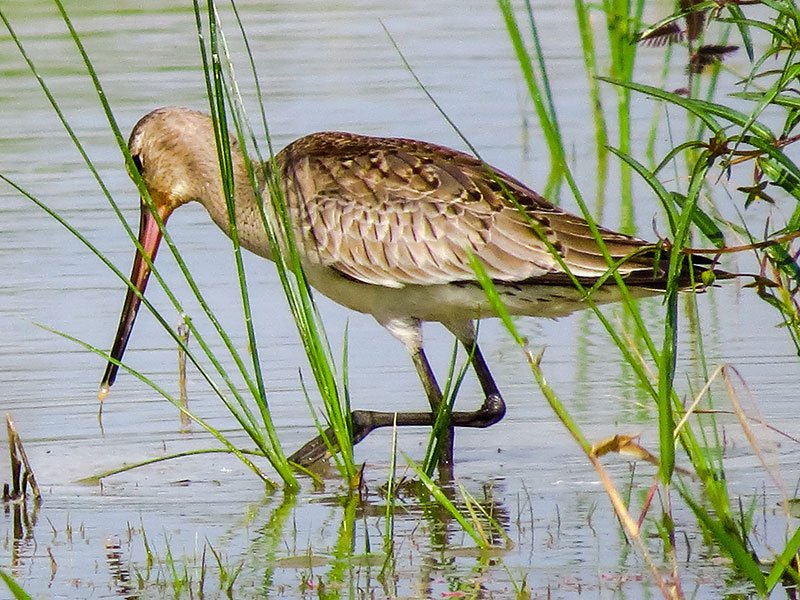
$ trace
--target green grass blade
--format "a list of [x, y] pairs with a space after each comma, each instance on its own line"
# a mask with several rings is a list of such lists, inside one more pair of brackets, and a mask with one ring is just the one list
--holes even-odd
[[[209, 454], [235, 454], [230, 448], [202, 448], [193, 450], [171, 453], [166, 455], [125, 464], [124, 466], [111, 469], [96, 474], [79, 480], [80, 484], [97, 484], [103, 479], [147, 466], [186, 457]], [[237, 449], [243, 455], [249, 455], [261, 458], [265, 458], [263, 452], [243, 449]], [[201, 421], [195, 416], [191, 416], [192, 420]], [[276, 487], [274, 483], [270, 481], [270, 488]]]
[[[693, 223], [714, 246], [721, 249], [727, 245], [723, 232], [714, 219], [696, 205], [695, 206], [691, 217]], [[674, 202], [679, 208], [683, 209], [687, 201], [686, 196], [676, 192], [672, 192], [671, 197]]]
[[16, 581], [13, 577], [4, 570], [0, 568], [0, 577], [6, 585], [15, 600], [33, 600]]
[[[631, 166], [634, 170], [651, 188], [656, 194], [666, 214], [672, 233], [676, 230], [678, 216], [674, 205], [683, 208], [685, 201], [685, 196], [667, 190], [649, 169], [632, 157], [623, 153], [616, 148], [610, 147], [610, 151]], [[715, 247], [722, 248], [726, 244], [724, 235], [721, 229], [710, 216], [695, 205], [692, 215], [692, 221]]]
[[735, 4], [730, 3], [725, 6], [726, 10], [730, 13], [731, 19], [738, 30], [743, 44], [749, 60], [753, 62], [755, 58], [753, 42], [749, 26], [746, 22], [746, 18], [744, 13], [741, 8]]
[[[122, 363], [116, 363], [130, 374], [149, 386], [161, 396], [172, 404], [179, 410], [198, 424], [214, 437], [229, 451], [261, 478], [269, 487], [276, 487], [275, 483], [260, 469], [251, 461], [219, 430], [203, 419], [193, 413], [177, 398], [173, 396], [153, 381], [134, 369]], [[67, 339], [100, 356], [107, 360], [112, 360], [108, 353], [78, 338], [57, 330], [39, 325], [43, 329]], [[245, 426], [246, 422], [239, 421], [241, 425]]]
[[[566, 157], [555, 113], [555, 108], [546, 78], [540, 84], [534, 71], [533, 66], [534, 62], [529, 54], [513, 8], [510, 0], [498, 0], [498, 4], [521, 71], [541, 127], [551, 160], [551, 170], [545, 190], [546, 195], [556, 195], [557, 189], [566, 167]], [[541, 49], [538, 43], [537, 30], [530, 5], [527, 5], [535, 46], [538, 50], [538, 63], [545, 74]]]
[[[776, 557], [775, 562], [766, 579], [766, 588], [770, 591], [781, 581], [785, 578], [787, 571], [797, 567], [797, 555], [800, 548], [800, 527], [795, 529], [794, 533], [788, 541], [780, 555]], [[795, 583], [797, 583], [795, 576]]]
[[[233, 160], [230, 142], [231, 138], [227, 118], [226, 94], [228, 90], [222, 68], [227, 49], [225, 41], [217, 27], [218, 19], [214, 2], [210, 0], [207, 4], [207, 15], [209, 35], [209, 49], [203, 44], [202, 29], [198, 32], [205, 71], [206, 88], [214, 129], [217, 152], [229, 222], [229, 234], [231, 238], [243, 313], [255, 382], [255, 398], [266, 433], [271, 445], [274, 466], [290, 489], [298, 486], [279, 441], [270, 412], [260, 361], [252, 314], [252, 310], [236, 220], [235, 200], [237, 191], [234, 186]], [[196, 20], [200, 26], [199, 5], [195, 2]]]
[[[123, 272], [116, 268], [111, 261], [78, 230], [59, 214], [29, 192], [0, 173], [0, 179], [7, 183], [32, 202], [57, 222], [86, 247], [107, 267], [131, 288], [132, 285]], [[223, 393], [191, 350], [166, 320], [152, 305], [147, 298], [143, 297], [142, 302], [162, 326], [173, 338], [176, 342], [186, 353], [188, 357], [214, 391], [220, 398], [224, 397]], [[204, 345], [202, 336], [198, 332], [195, 340]]]
[[767, 582], [758, 564], [750, 552], [742, 542], [737, 533], [732, 533], [719, 521], [711, 517], [709, 513], [693, 499], [687, 490], [679, 487], [681, 496], [707, 531], [712, 534], [715, 541], [719, 546], [732, 560], [736, 566], [752, 583], [760, 595], [765, 596], [768, 591]]
[[591, 445], [582, 434], [577, 425], [546, 382], [539, 366], [539, 360], [530, 353], [526, 338], [520, 334], [500, 297], [495, 285], [487, 273], [484, 266], [476, 256], [470, 254], [470, 264], [490, 303], [492, 309], [499, 318], [516, 343], [525, 351], [529, 360], [529, 364], [542, 391], [559, 418], [576, 440], [582, 449], [587, 453], [591, 451]]
[[462, 529], [475, 543], [480, 548], [485, 549], [491, 547], [491, 542], [477, 529], [473, 525], [446, 495], [442, 489], [417, 465], [406, 455], [406, 461], [409, 466], [416, 474], [427, 490], [442, 507], [449, 513]]
[[722, 118], [732, 124], [742, 127], [748, 126], [758, 136], [765, 139], [775, 139], [774, 135], [770, 129], [756, 120], [751, 120], [751, 116], [726, 106], [708, 101], [693, 98], [689, 98], [651, 86], [627, 81], [623, 81], [602, 77], [600, 79], [614, 85], [621, 86], [657, 99], [664, 100], [681, 107], [700, 118], [715, 134], [724, 134], [724, 128], [714, 117]]
[[458, 342], [455, 341], [442, 395], [442, 400], [431, 430], [422, 465], [423, 470], [431, 478], [437, 466], [445, 435], [449, 432], [451, 414], [454, 407], [458, 392], [469, 367], [471, 355], [461, 366], [456, 373], [456, 365], [458, 353]]
[[[8, 22], [3, 15], [4, 22], [11, 32], [19, 49], [59, 118], [90, 169], [131, 239], [137, 240], [132, 230], [128, 227], [122, 215], [80, 142], [61, 111], [56, 100], [25, 51], [20, 41], [15, 35]], [[130, 172], [136, 173], [124, 139], [121, 134], [91, 61], [66, 11], [60, 1], [56, 0], [56, 4], [87, 69], [110, 125], [125, 158]], [[198, 331], [194, 328], [190, 320], [187, 322], [195, 338], [220, 373], [236, 397], [243, 414], [236, 414], [237, 419], [244, 424], [247, 420], [252, 421], [252, 416], [242, 398], [236, 393], [234, 385], [212, 353]], [[54, 217], [114, 271], [130, 287], [130, 283], [124, 275], [116, 269], [82, 236], [72, 227], [42, 203], [36, 200], [37, 205]], [[206, 312], [210, 313], [188, 274], [167, 233], [164, 240], [171, 248]], [[182, 313], [182, 308], [163, 281], [157, 269], [153, 268], [153, 275], [159, 282], [176, 308]], [[200, 371], [218, 395], [223, 396], [204, 369], [198, 363], [193, 354], [189, 352], [190, 359], [199, 367]], [[258, 445], [263, 447], [263, 441], [258, 430], [248, 424], [246, 428]], [[144, 199], [150, 202], [147, 192], [140, 177], [134, 177]], [[164, 318], [157, 314], [157, 318], [164, 328], [175, 337], [171, 327]], [[152, 305], [145, 299], [144, 304], [155, 314]], [[19, 190], [31, 199], [35, 200], [31, 195]], [[234, 359], [238, 358], [237, 354], [233, 351]], [[208, 315], [214, 323], [213, 315]], [[232, 350], [232, 345], [228, 341], [228, 345]], [[217, 322], [217, 330], [221, 330]], [[241, 366], [241, 361], [236, 361]]]
[[581, 43], [584, 68], [589, 86], [589, 97], [595, 130], [595, 137], [598, 168], [598, 180], [605, 181], [607, 169], [606, 155], [608, 142], [608, 135], [601, 94], [598, 82], [597, 52], [595, 48], [594, 39], [590, 16], [589, 8], [584, 0], [575, 0], [574, 3]]
[[[134, 166], [125, 141], [119, 129], [96, 72], [78, 34], [60, 0], [55, 0], [57, 7], [84, 62], [110, 126], [131, 172], [144, 201], [152, 208], [152, 202], [142, 180]], [[199, 302], [204, 312], [225, 344], [249, 387], [253, 390], [254, 386], [237, 351], [205, 301], [169, 235], [163, 228], [163, 224], [156, 213], [156, 218], [162, 230], [164, 242], [168, 245], [186, 280]], [[188, 323], [194, 338], [198, 340], [201, 346], [230, 389], [247, 418], [253, 420], [246, 403], [236, 389], [234, 384], [199, 333], [189, 321]], [[153, 276], [157, 279], [172, 303], [179, 311], [183, 312], [179, 303], [150, 260]], [[140, 248], [136, 237], [126, 223], [115, 203], [107, 193], [109, 201], [132, 240]], [[45, 88], [47, 95], [59, 115], [60, 113], [54, 100]], [[254, 440], [262, 446], [263, 442], [258, 434]], [[80, 149], [80, 145], [75, 136], [71, 134], [73, 140]], [[90, 170], [96, 174], [93, 165], [89, 164]], [[130, 288], [130, 283], [123, 275], [123, 279]], [[71, 131], [68, 125], [64, 122], [66, 128]], [[165, 326], [171, 332], [171, 326]], [[166, 322], [161, 318], [162, 324]]]

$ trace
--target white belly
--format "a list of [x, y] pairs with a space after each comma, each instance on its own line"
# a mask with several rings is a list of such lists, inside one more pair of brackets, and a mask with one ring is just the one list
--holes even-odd
[[[411, 285], [395, 288], [367, 284], [343, 277], [333, 270], [327, 268], [308, 265], [306, 269], [306, 274], [312, 286], [330, 299], [353, 310], [373, 315], [381, 322], [394, 318], [413, 318], [425, 321], [447, 322], [495, 317], [496, 315], [478, 282], [462, 282], [438, 285]], [[580, 294], [573, 286], [541, 285], [511, 285], [504, 284], [496, 286], [502, 300], [511, 315], [555, 318], [564, 316], [589, 307], [581, 298]], [[621, 298], [617, 288], [613, 283], [597, 290], [593, 296], [594, 303], [601, 304], [617, 301]], [[660, 292], [636, 288], [629, 288], [632, 295], [638, 297], [653, 295]]]

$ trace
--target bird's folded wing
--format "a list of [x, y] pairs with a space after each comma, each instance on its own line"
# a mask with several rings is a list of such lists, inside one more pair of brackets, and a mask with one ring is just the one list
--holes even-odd
[[[414, 284], [432, 285], [476, 279], [468, 260], [471, 252], [482, 262], [491, 278], [502, 283], [541, 280], [543, 283], [570, 283], [554, 253], [558, 253], [575, 277], [594, 280], [608, 270], [608, 263], [585, 220], [562, 211], [517, 180], [462, 152], [411, 140], [357, 136], [350, 134], [326, 134], [324, 151], [314, 149], [314, 135], [302, 139], [303, 147], [287, 148], [287, 196], [308, 256], [360, 282], [392, 287]], [[613, 261], [628, 256], [650, 245], [641, 240], [599, 228]], [[652, 257], [629, 260], [620, 270], [623, 274], [653, 272]], [[292, 154], [302, 153], [302, 157], [292, 160]]]
[[[336, 196], [317, 195], [309, 207], [304, 235], [307, 256], [316, 256], [319, 262], [361, 282], [391, 287], [399, 287], [410, 284], [429, 285], [474, 280], [475, 276], [469, 261], [470, 252], [480, 259], [491, 279], [502, 282], [517, 282], [541, 279], [543, 283], [570, 283], [553, 252], [558, 252], [574, 276], [584, 279], [597, 278], [608, 270], [608, 265], [587, 225], [576, 217], [561, 212], [523, 215], [516, 208], [506, 207], [495, 210], [480, 204], [469, 206], [394, 198], [380, 206], [358, 205]], [[616, 235], [605, 240], [612, 257], [618, 260], [645, 246], [638, 240]], [[621, 267], [622, 274], [653, 271], [652, 262], [635, 259]]]

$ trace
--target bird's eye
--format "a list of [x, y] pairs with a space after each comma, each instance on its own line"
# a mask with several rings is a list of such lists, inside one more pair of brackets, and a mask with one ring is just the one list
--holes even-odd
[[135, 153], [132, 157], [133, 162], [140, 176], [143, 174], [143, 166], [139, 155]]

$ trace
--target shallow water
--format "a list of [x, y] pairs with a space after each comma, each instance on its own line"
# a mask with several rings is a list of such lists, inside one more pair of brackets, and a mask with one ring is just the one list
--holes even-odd
[[[337, 563], [336, 542], [380, 553], [383, 532], [381, 485], [387, 478], [390, 432], [376, 432], [356, 449], [371, 492], [364, 506], [343, 506], [335, 479], [320, 493], [308, 485], [294, 498], [265, 494], [263, 484], [231, 457], [211, 455], [163, 463], [109, 478], [101, 486], [80, 484], [81, 479], [128, 462], [215, 444], [197, 425], [184, 433], [174, 408], [133, 377], [122, 373], [104, 406], [102, 429], [97, 422], [97, 387], [104, 365], [99, 357], [37, 325], [63, 331], [104, 349], [110, 344], [124, 294], [120, 281], [62, 227], [6, 185], [0, 187], [0, 397], [3, 409], [13, 415], [45, 495], [41, 511], [22, 542], [13, 541], [11, 514], [4, 519], [0, 562], [37, 598], [117, 597], [119, 577], [107, 563], [107, 544], [119, 544], [123, 566], [146, 581], [144, 597], [173, 596], [163, 560], [168, 550], [196, 581], [203, 544], [209, 542], [229, 569], [242, 564], [235, 596], [317, 597], [319, 582], [347, 597], [435, 597], [482, 588], [481, 596], [507, 598], [524, 579], [536, 597], [657, 597], [640, 558], [627, 548], [594, 471], [545, 403], [518, 348], [496, 322], [481, 325], [481, 346], [508, 401], [508, 417], [492, 430], [458, 432], [456, 476], [473, 495], [493, 498], [513, 544], [498, 556], [479, 556], [459, 529], [412, 494], [402, 496], [395, 520], [396, 565], [393, 576], [381, 583], [380, 564]], [[239, 2], [264, 88], [273, 139], [278, 147], [301, 135], [324, 129], [422, 138], [458, 148], [464, 145], [412, 80], [380, 25], [384, 23], [421, 79], [485, 160], [537, 187], [546, 180], [548, 163], [495, 3], [362, 1], [358, 2]], [[125, 134], [142, 114], [161, 104], [206, 106], [191, 8], [129, 2], [87, 2], [69, 8]], [[133, 248], [8, 37], [2, 35], [1, 52], [0, 170], [65, 216], [127, 273]], [[800, 369], [775, 311], [731, 283], [698, 298], [701, 327], [682, 331], [678, 387], [684, 395], [702, 387], [702, 370], [690, 343], [700, 335], [711, 367], [726, 361], [739, 369], [763, 418], [788, 433], [798, 433], [795, 389]], [[654, 411], [595, 317], [583, 314], [556, 321], [521, 320], [519, 326], [535, 348], [546, 348], [543, 365], [550, 384], [561, 396], [590, 439], [640, 432], [644, 446], [657, 448]], [[6, 2], [2, 5], [133, 227], [139, 203], [77, 53], [49, 2]], [[248, 257], [247, 263], [271, 405], [285, 447], [293, 450], [314, 434], [297, 370], [309, 370], [271, 264]], [[421, 408], [425, 404], [414, 371], [402, 348], [368, 318], [319, 300], [330, 338], [338, 349], [347, 328], [352, 398], [358, 407]], [[566, 143], [587, 199], [594, 196], [593, 145], [578, 43], [561, 2], [536, 3]], [[170, 220], [170, 231], [208, 299], [242, 350], [246, 347], [229, 243], [198, 207], [186, 207]], [[727, 476], [735, 493], [759, 496], [764, 512], [760, 543], [782, 538], [776, 491], [753, 456], [732, 416], [727, 418]], [[737, 586], [700, 538], [691, 515], [678, 509], [684, 590], [690, 597], [713, 598]], [[142, 311], [126, 356], [131, 365], [176, 392], [174, 345], [152, 317]], [[247, 446], [229, 415], [191, 370], [189, 388], [191, 408]], [[797, 445], [760, 430], [768, 461], [781, 467], [789, 493], [798, 485]], [[434, 325], [426, 330], [429, 354], [440, 372], [446, 369], [452, 342]], [[198, 312], [168, 252], [161, 252], [159, 267], [193, 315]], [[423, 455], [427, 431], [401, 432], [399, 450], [418, 460]], [[644, 187], [635, 211], [645, 237], [658, 208]], [[637, 465], [633, 486], [638, 505], [652, 480], [652, 467]], [[629, 478], [629, 462], [611, 455], [605, 462], [622, 483]], [[655, 329], [663, 315], [659, 300], [643, 301], [643, 313]], [[236, 66], [251, 110], [255, 100], [239, 49]], [[641, 52], [643, 74], [660, 69], [659, 50]], [[477, 385], [468, 380], [459, 400], [465, 407], [479, 404]], [[146, 569], [145, 543], [162, 558], [162, 571]], [[617, 225], [613, 176], [604, 223]], [[649, 124], [652, 103], [637, 102], [637, 123]], [[162, 291], [152, 284], [147, 296], [172, 315]], [[215, 575], [206, 582], [207, 598], [220, 594]], [[343, 522], [356, 529], [351, 540], [340, 526]], [[623, 328], [620, 312], [606, 311]], [[236, 49], [233, 26], [227, 34]]]

